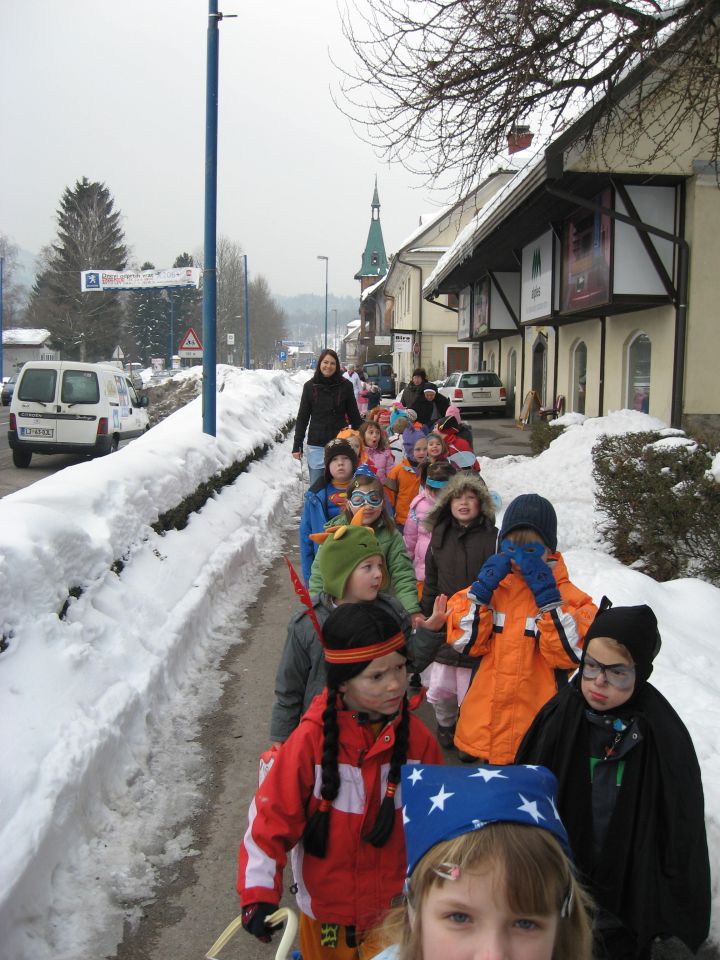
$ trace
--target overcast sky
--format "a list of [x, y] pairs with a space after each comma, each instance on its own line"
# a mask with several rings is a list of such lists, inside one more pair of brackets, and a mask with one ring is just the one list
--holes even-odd
[[[0, 188], [0, 230], [21, 247], [34, 253], [56, 236], [55, 214], [62, 191], [82, 176], [106, 182], [123, 216], [126, 239], [138, 264], [147, 259], [164, 268], [183, 250], [195, 251], [202, 245], [204, 217], [204, 169], [207, 0], [2, 0], [0, 7], [0, 87], [3, 101]], [[220, 0], [221, 12], [239, 15], [220, 24], [218, 231], [241, 243], [248, 254], [250, 274], [264, 273], [275, 293], [324, 292], [325, 268], [317, 254], [329, 255], [329, 291], [340, 295], [360, 292], [354, 274], [359, 268], [368, 230], [374, 177], [378, 176], [383, 231], [388, 255], [416, 227], [419, 215], [437, 210], [442, 200], [399, 166], [385, 164], [358, 138], [330, 98], [340, 79], [328, 56], [350, 62], [334, 0]]]

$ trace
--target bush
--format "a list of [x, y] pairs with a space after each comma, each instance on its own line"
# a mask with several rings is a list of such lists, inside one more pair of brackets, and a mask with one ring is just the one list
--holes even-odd
[[605, 517], [602, 532], [609, 541], [615, 556], [624, 563], [635, 567], [659, 580], [666, 580], [682, 576], [696, 576], [720, 586], [720, 486], [709, 472], [712, 454], [705, 443], [690, 439], [686, 445], [656, 444], [660, 440], [668, 440], [659, 433], [651, 432], [604, 437], [595, 445], [593, 452], [596, 505]]
[[548, 421], [538, 418], [531, 423], [531, 433], [530, 440], [532, 455], [537, 456], [548, 448], [552, 441], [562, 434], [564, 427], [559, 425], [555, 426], [552, 420]]

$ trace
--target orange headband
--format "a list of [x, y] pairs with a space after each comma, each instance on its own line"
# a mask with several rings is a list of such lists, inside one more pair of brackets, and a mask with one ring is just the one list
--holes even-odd
[[405, 645], [405, 638], [403, 632], [399, 632], [387, 640], [371, 646], [338, 650], [331, 650], [326, 647], [324, 651], [325, 660], [330, 663], [341, 664], [357, 663], [374, 660], [401, 648]]

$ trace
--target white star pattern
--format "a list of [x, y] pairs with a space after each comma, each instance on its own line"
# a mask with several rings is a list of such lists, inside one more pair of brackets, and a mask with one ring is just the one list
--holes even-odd
[[439, 792], [434, 796], [429, 798], [432, 800], [432, 805], [428, 813], [428, 815], [434, 811], [432, 810], [439, 809], [444, 812], [444, 807], [445, 801], [454, 795], [454, 793], [446, 793], [443, 783]]
[[409, 773], [408, 779], [414, 787], [417, 781], [422, 780], [423, 769], [414, 768], [410, 774]]
[[403, 806], [402, 809], [403, 825], [405, 825], [410, 822], [410, 818], [407, 816], [406, 811], [406, 806]]
[[526, 769], [535, 770], [537, 770], [541, 768], [537, 765], [532, 765], [527, 764], [523, 765]]
[[559, 814], [553, 797], [551, 795], [546, 797], [550, 805], [555, 816], [556, 820], [560, 821], [561, 819]]
[[521, 794], [517, 794], [523, 802], [517, 809], [530, 815], [534, 819], [535, 823], [546, 819], [538, 810], [537, 801], [529, 801]]
[[469, 776], [469, 779], [474, 778], [482, 778], [486, 782], [496, 778], [505, 779], [509, 779], [498, 770], [490, 770], [481, 766], [476, 773]]
[[478, 830], [483, 828], [487, 823], [487, 821], [484, 821], [475, 819], [472, 821], [473, 829]]

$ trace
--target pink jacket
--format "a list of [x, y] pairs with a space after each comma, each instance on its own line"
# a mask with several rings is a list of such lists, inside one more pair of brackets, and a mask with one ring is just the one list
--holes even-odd
[[408, 516], [403, 529], [403, 535], [408, 553], [413, 563], [417, 581], [425, 581], [425, 558], [432, 532], [424, 527], [422, 521], [435, 504], [434, 500], [424, 487], [411, 503]]
[[389, 449], [382, 451], [366, 447], [365, 452], [368, 462], [374, 470], [380, 482], [384, 485], [387, 479], [387, 475], [395, 464], [393, 452]]

